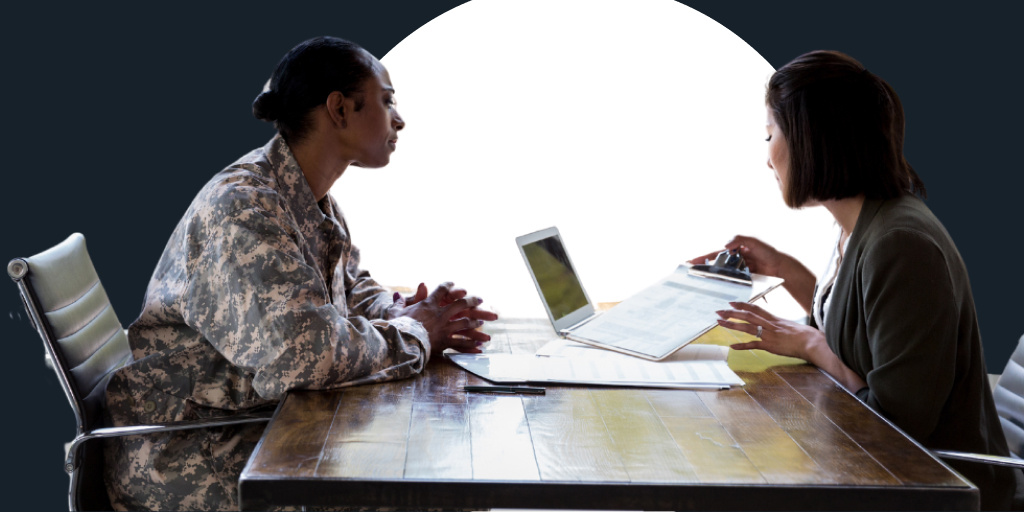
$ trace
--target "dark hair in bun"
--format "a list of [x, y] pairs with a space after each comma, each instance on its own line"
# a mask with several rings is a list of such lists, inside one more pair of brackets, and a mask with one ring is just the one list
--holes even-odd
[[[324, 103], [331, 92], [338, 91], [347, 96], [354, 96], [360, 93], [364, 82], [380, 70], [375, 58], [356, 44], [336, 37], [324, 36], [307, 40], [292, 48], [279, 62], [270, 79], [268, 89], [260, 93], [253, 102], [253, 114], [258, 119], [274, 123], [275, 127], [285, 140], [290, 143], [301, 140], [310, 128], [309, 112]], [[361, 98], [357, 98], [355, 110], [361, 109], [363, 103]]]
[[253, 113], [256, 118], [263, 121], [272, 122], [277, 121], [280, 111], [280, 102], [276, 93], [268, 90], [260, 93], [253, 103]]

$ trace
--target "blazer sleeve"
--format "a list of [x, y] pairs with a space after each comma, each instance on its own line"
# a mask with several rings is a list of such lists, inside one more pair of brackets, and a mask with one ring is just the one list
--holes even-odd
[[316, 270], [307, 264], [285, 224], [275, 213], [259, 208], [247, 208], [228, 214], [218, 221], [215, 231], [189, 269], [188, 285], [182, 297], [185, 322], [201, 333], [229, 362], [254, 373], [253, 386], [262, 399], [277, 399], [288, 389], [319, 389], [408, 377], [421, 371], [429, 356], [429, 340], [422, 325], [406, 317], [388, 321], [345, 314], [329, 301], [326, 286]]
[[959, 308], [949, 270], [940, 247], [926, 235], [912, 230], [899, 229], [885, 234], [865, 252], [862, 273], [862, 306], [871, 358], [871, 369], [864, 377], [869, 387], [859, 391], [858, 396], [873, 408], [880, 411], [916, 439], [925, 439], [934, 430], [954, 383], [959, 317]]

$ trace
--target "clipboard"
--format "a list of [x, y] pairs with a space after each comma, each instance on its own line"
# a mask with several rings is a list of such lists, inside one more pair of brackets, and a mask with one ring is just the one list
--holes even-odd
[[728, 308], [728, 301], [753, 302], [783, 283], [783, 279], [754, 274], [750, 285], [690, 274], [688, 265], [681, 265], [670, 275], [602, 314], [597, 313], [577, 274], [557, 228], [553, 227], [518, 237], [516, 241], [549, 318], [556, 332], [567, 339], [651, 361], [663, 360], [717, 325], [715, 311]]
[[716, 311], [730, 308], [728, 302], [754, 302], [783, 283], [783, 279], [755, 274], [751, 275], [753, 284], [749, 285], [690, 274], [687, 265], [680, 265], [675, 272], [604, 313], [559, 333], [567, 339], [653, 361], [661, 361], [717, 326]]

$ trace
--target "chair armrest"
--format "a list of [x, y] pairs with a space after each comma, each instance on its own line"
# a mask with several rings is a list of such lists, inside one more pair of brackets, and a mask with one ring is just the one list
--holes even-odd
[[136, 425], [120, 427], [109, 427], [95, 429], [81, 437], [97, 438], [102, 437], [117, 437], [129, 435], [134, 435], [201, 428], [208, 428], [269, 421], [274, 411], [267, 411], [266, 413], [256, 414], [242, 414], [223, 417], [143, 425]]
[[992, 455], [942, 450], [932, 450], [933, 455], [943, 459], [959, 460], [966, 461], [1024, 469], [1024, 459]]
[[266, 411], [265, 413], [249, 414], [242, 414], [224, 417], [154, 424], [99, 428], [79, 435], [70, 443], [65, 464], [65, 470], [69, 473], [73, 472], [77, 466], [76, 455], [81, 444], [92, 439], [128, 436], [184, 430], [219, 427], [251, 423], [268, 422], [271, 418], [274, 411]]

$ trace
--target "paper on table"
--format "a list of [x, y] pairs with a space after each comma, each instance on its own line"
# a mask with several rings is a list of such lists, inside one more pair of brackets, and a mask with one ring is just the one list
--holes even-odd
[[[623, 354], [563, 339], [556, 339], [549, 342], [536, 351], [536, 356], [543, 356], [605, 358], [613, 358], [617, 360], [628, 360], [633, 358]], [[711, 361], [727, 361], [729, 348], [725, 346], [700, 344], [689, 344], [666, 358], [661, 362], [706, 360]]]
[[743, 381], [725, 363], [729, 348], [706, 345], [694, 345], [692, 350], [681, 350], [666, 360], [654, 362], [562, 340], [554, 340], [543, 347], [536, 355], [486, 354], [445, 354], [448, 358], [465, 369], [486, 379], [498, 382], [539, 382], [644, 387], [725, 389], [733, 385], [743, 386]]
[[780, 279], [755, 274], [752, 286], [715, 279], [691, 276], [686, 266], [679, 266], [671, 275], [626, 300], [610, 310], [564, 333], [571, 339], [595, 343], [607, 348], [625, 350], [657, 359], [683, 346], [714, 327], [717, 318], [715, 311], [727, 308], [730, 301], [747, 302], [755, 299], [782, 283]]
[[531, 367], [530, 380], [544, 380], [552, 382], [596, 383], [610, 385], [653, 385], [670, 387], [743, 385], [743, 381], [727, 366], [728, 347], [708, 345], [689, 345], [663, 361], [653, 362], [564, 340], [553, 340], [537, 351], [537, 360]]

